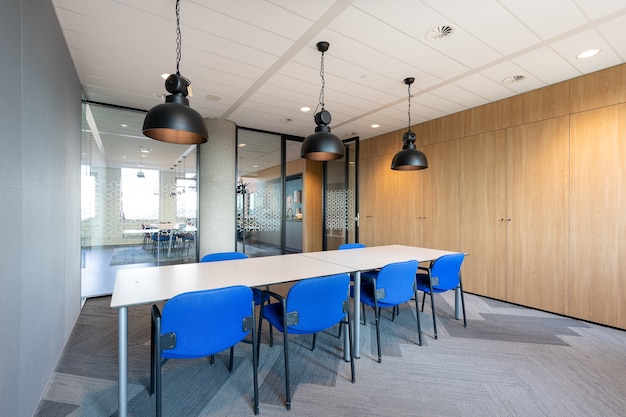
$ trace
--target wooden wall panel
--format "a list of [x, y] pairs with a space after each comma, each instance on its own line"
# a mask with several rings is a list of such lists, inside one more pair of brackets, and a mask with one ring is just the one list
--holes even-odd
[[569, 189], [568, 185], [569, 165], [569, 117], [562, 117], [508, 129], [507, 145], [507, 205], [509, 221], [507, 227], [507, 277], [508, 301], [563, 314], [568, 314], [568, 269]]
[[469, 254], [464, 261], [463, 272], [463, 284], [466, 291], [499, 299], [506, 299], [507, 294], [506, 279], [506, 234], [507, 230], [506, 195], [506, 145], [507, 133], [505, 129], [461, 139], [459, 144], [460, 156], [460, 250]]
[[571, 122], [571, 196], [570, 209], [572, 218], [570, 259], [571, 263], [571, 300], [570, 315], [626, 329], [626, 210], [626, 120], [626, 103], [573, 115]]
[[303, 252], [319, 251], [322, 250], [322, 227], [323, 223], [322, 214], [322, 172], [323, 166], [321, 162], [313, 161], [305, 161], [305, 170], [303, 176], [303, 200], [304, 204], [303, 225]]
[[458, 250], [459, 245], [459, 139], [427, 146], [423, 150], [427, 157], [429, 165], [428, 169], [419, 171], [424, 182], [423, 195], [423, 211], [425, 219], [423, 223], [423, 244], [428, 247], [451, 250]]
[[570, 80], [570, 109], [572, 113], [575, 113], [626, 102], [626, 64], [621, 65]]
[[399, 204], [394, 195], [392, 172], [390, 165], [393, 154], [387, 154], [360, 161], [360, 227], [360, 241], [368, 246], [383, 245], [395, 243], [392, 225], [393, 221], [393, 213], [392, 208], [395, 204]]
[[475, 135], [514, 126], [520, 125], [522, 121], [522, 102], [520, 96], [516, 96], [468, 110], [470, 117], [470, 135]]
[[570, 103], [569, 96], [570, 82], [563, 82], [554, 85], [529, 92], [521, 95], [522, 105], [522, 119], [525, 124], [557, 117], [568, 115]]

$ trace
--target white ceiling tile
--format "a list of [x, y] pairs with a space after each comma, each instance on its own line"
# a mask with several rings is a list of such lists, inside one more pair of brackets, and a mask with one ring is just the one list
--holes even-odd
[[587, 19], [572, 0], [524, 0], [523, 2], [518, 0], [499, 0], [509, 11], [523, 21], [527, 27], [544, 40], [548, 39], [587, 23]]
[[514, 94], [511, 90], [506, 88], [500, 83], [486, 77], [480, 74], [472, 74], [454, 82], [455, 85], [468, 91], [474, 92], [475, 94], [485, 98], [489, 101], [496, 101]]
[[428, 5], [438, 10], [454, 24], [482, 41], [501, 54], [505, 55], [525, 48], [540, 41], [538, 37], [530, 31], [527, 27], [495, 0], [467, 1], [459, 1], [423, 0]]
[[464, 107], [474, 107], [485, 104], [489, 101], [484, 97], [480, 96], [453, 84], [448, 84], [432, 90], [429, 93], [438, 96], [455, 103]]
[[531, 74], [546, 84], [552, 84], [581, 75], [581, 73], [571, 64], [559, 54], [549, 47], [544, 47], [520, 56], [513, 59], [513, 62], [521, 68], [527, 74]]
[[[581, 74], [592, 72], [610, 66], [610, 62], [616, 62], [619, 58], [611, 47], [607, 43], [597, 30], [593, 29], [589, 29], [575, 34], [565, 39], [554, 42], [550, 46], [573, 66], [579, 70]], [[577, 54], [593, 48], [597, 48], [601, 49], [601, 53], [593, 57], [586, 59], [580, 59], [576, 58]]]
[[590, 19], [598, 19], [605, 16], [613, 14], [623, 15], [625, 11], [624, 8], [625, 7], [624, 0], [575, 0], [576, 3]]
[[610, 46], [620, 58], [622, 62], [626, 62], [626, 36], [624, 36], [626, 25], [626, 14], [598, 26], [598, 30], [604, 39], [610, 40]]

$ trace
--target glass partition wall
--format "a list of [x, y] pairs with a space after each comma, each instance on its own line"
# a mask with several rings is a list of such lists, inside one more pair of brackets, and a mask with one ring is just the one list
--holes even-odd
[[358, 242], [358, 227], [359, 223], [358, 214], [358, 160], [359, 138], [343, 140], [345, 147], [345, 157], [340, 159], [326, 162], [324, 173], [324, 232], [323, 250], [336, 250], [340, 244]]
[[196, 250], [196, 213], [197, 209], [196, 180], [196, 146], [168, 144], [152, 140], [141, 134], [145, 113], [112, 107], [84, 103], [83, 109], [81, 188], [82, 298], [111, 294], [117, 269], [162, 265], [197, 261]]
[[237, 199], [237, 251], [245, 253], [250, 257], [267, 256], [302, 251], [302, 222], [304, 214], [302, 200], [302, 166], [299, 154], [301, 142], [282, 135], [242, 128], [238, 128]]

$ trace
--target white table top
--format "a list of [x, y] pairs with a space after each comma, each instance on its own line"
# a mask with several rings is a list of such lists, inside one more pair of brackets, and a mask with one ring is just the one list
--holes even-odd
[[303, 256], [309, 257], [349, 267], [354, 271], [365, 271], [380, 268], [390, 263], [407, 261], [408, 260], [416, 260], [419, 262], [425, 262], [434, 260], [444, 255], [458, 253], [449, 251], [400, 245], [389, 245], [385, 246], [381, 246], [342, 250], [312, 252], [302, 253]]
[[153, 303], [169, 299], [176, 295], [186, 292], [237, 285], [244, 285], [252, 287], [294, 281], [314, 277], [353, 272], [355, 269], [298, 254], [273, 256], [216, 262], [182, 264], [166, 266], [118, 270], [110, 306], [114, 308]]

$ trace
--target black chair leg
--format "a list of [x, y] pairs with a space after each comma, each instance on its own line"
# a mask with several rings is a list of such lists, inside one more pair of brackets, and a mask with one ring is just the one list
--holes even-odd
[[232, 373], [233, 368], [234, 356], [234, 347], [233, 345], [230, 349], [230, 354], [229, 365], [228, 370], [229, 368], [229, 373]]
[[312, 346], [311, 351], [314, 351], [315, 350], [316, 342], [316, 337], [317, 333], [313, 333], [313, 335]]
[[466, 313], [465, 308], [464, 297], [462, 285], [460, 278], [459, 280], [459, 287], [461, 298], [462, 310], [464, 323], [464, 327], [467, 327]]
[[290, 381], [289, 363], [288, 350], [288, 333], [286, 327], [283, 333], [284, 339], [284, 344], [283, 348], [284, 352], [284, 361], [285, 373], [286, 395], [286, 409], [289, 410], [291, 409]]
[[415, 299], [416, 317], [417, 321], [418, 335], [419, 345], [422, 346], [423, 344], [422, 339], [421, 320], [420, 318], [419, 303], [418, 301], [417, 290], [415, 294]]
[[434, 338], [436, 339], [438, 338], [437, 331], [436, 317], [435, 308], [434, 297], [434, 293], [431, 291], [430, 295], [431, 301], [432, 314], [433, 322]]

